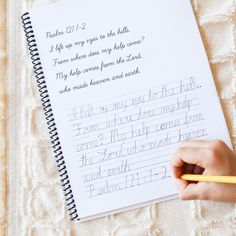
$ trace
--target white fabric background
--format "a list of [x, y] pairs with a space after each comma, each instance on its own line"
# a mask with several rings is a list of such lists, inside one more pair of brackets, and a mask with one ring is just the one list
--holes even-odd
[[[69, 222], [57, 172], [51, 149], [50, 142], [30, 61], [20, 20], [20, 15], [27, 9], [40, 4], [45, 4], [53, 1], [45, 0], [0, 0], [0, 64], [0, 197], [0, 235], [20, 236], [29, 235], [41, 236], [62, 235], [124, 236], [189, 235], [236, 235], [236, 204], [217, 203], [204, 201], [192, 201], [184, 202], [177, 200], [167, 202], [81, 224], [76, 224]], [[209, 59], [234, 146], [236, 145], [235, 133], [236, 89], [236, 0], [196, 0], [192, 3]], [[8, 28], [8, 37], [7, 40], [4, 32]], [[8, 20], [6, 28], [6, 19]]]

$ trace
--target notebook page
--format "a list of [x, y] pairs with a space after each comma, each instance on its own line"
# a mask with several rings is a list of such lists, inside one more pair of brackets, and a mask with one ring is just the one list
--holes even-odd
[[90, 0], [68, 1], [32, 10], [30, 14], [52, 105], [54, 115], [79, 217], [84, 218], [171, 196], [177, 192], [170, 175], [169, 161], [180, 142], [191, 139], [221, 139], [230, 145], [230, 140], [202, 42], [189, 1], [168, 0], [164, 1], [151, 0], [147, 2], [139, 0], [121, 0], [117, 2], [109, 0], [94, 1]]

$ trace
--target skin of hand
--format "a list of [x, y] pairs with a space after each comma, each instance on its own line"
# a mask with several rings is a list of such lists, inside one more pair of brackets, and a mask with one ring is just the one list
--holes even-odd
[[172, 174], [176, 182], [176, 185], [178, 189], [180, 199], [185, 200], [209, 200], [225, 202], [236, 202], [236, 184], [215, 183], [209, 182], [190, 182], [183, 180], [180, 178], [182, 174], [201, 174], [208, 175], [231, 176], [236, 176], [236, 155], [223, 141], [218, 140], [214, 141], [189, 141], [182, 143], [176, 152], [174, 153], [171, 165]]

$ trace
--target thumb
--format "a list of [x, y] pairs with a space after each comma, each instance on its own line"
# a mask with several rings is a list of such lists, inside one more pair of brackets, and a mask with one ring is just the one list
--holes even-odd
[[190, 183], [190, 184], [186, 181], [180, 179], [176, 179], [176, 185], [179, 191], [179, 195], [180, 199], [185, 200], [191, 200], [200, 199], [204, 199], [204, 194], [205, 190], [204, 185], [201, 184], [203, 183]]

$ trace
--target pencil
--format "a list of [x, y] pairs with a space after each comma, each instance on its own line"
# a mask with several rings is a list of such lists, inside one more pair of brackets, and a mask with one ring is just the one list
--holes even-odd
[[189, 174], [185, 174], [181, 176], [181, 178], [182, 180], [202, 182], [210, 182], [227, 183], [236, 184], [236, 176], [217, 176], [201, 175]]

